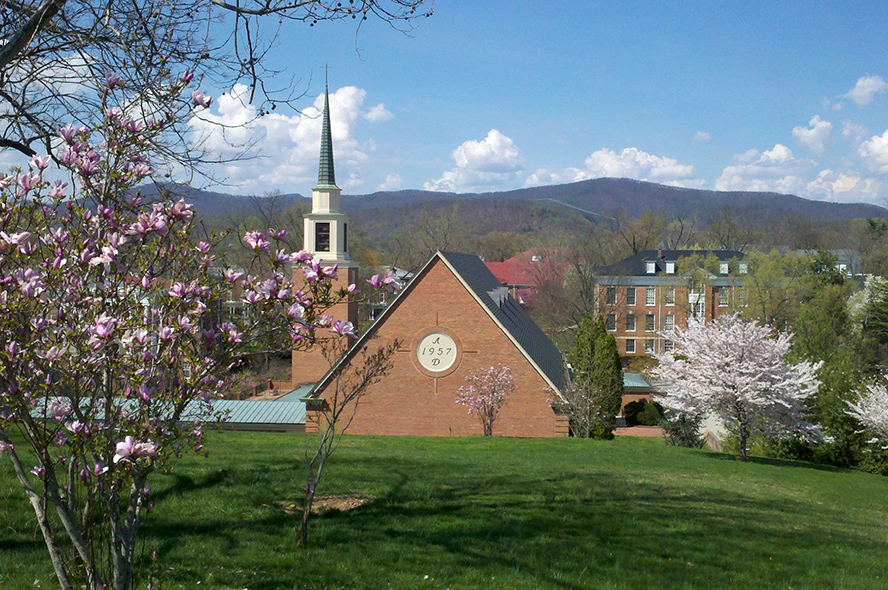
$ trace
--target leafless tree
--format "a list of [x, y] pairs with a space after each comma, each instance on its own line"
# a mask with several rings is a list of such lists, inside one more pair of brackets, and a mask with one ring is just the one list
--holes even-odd
[[52, 153], [55, 131], [65, 123], [86, 123], [100, 101], [106, 73], [112, 72], [125, 80], [134, 116], [144, 123], [157, 118], [183, 121], [155, 148], [167, 161], [190, 167], [203, 155], [186, 148], [187, 121], [180, 112], [191, 107], [188, 95], [175, 104], [180, 111], [172, 112], [163, 80], [187, 71], [203, 73], [205, 83], [227, 89], [240, 82], [249, 87], [249, 99], [262, 115], [301, 96], [305, 87], [291, 79], [271, 81], [282, 72], [273, 70], [266, 59], [275, 46], [278, 35], [292, 21], [313, 25], [322, 20], [354, 19], [356, 27], [373, 16], [404, 30], [413, 27], [414, 19], [432, 14], [425, 0], [234, 0], [195, 0], [0, 0], [0, 101], [0, 149], [11, 149], [29, 156], [37, 152]]

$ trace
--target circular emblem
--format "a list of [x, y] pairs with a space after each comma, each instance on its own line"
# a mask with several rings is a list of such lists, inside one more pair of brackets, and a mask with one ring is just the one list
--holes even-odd
[[416, 348], [416, 356], [419, 363], [423, 368], [434, 373], [440, 373], [452, 367], [457, 358], [457, 346], [452, 337], [442, 332], [432, 332], [422, 338]]

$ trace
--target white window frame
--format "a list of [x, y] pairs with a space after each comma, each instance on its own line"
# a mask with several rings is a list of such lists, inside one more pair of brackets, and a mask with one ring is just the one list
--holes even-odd
[[[628, 332], [635, 332], [637, 328], [637, 318], [636, 314], [632, 313], [626, 314], [625, 330]], [[630, 325], [630, 318], [631, 320], [631, 328]]]
[[646, 287], [645, 292], [645, 306], [656, 306], [656, 287]]
[[664, 327], [664, 331], [673, 331], [675, 324], [675, 316], [672, 314], [666, 314], [663, 319]]
[[644, 331], [648, 333], [652, 333], [656, 331], [656, 319], [655, 314], [651, 313], [645, 315], [645, 326]]
[[[667, 287], [664, 292], [664, 305], [669, 306], [675, 306], [675, 287]], [[671, 300], [669, 299], [671, 294]]]
[[717, 302], [717, 307], [728, 307], [729, 303], [730, 295], [729, 288], [725, 286], [721, 286], [717, 288], [716, 294]]
[[720, 274], [725, 275], [729, 274], [729, 263], [725, 261], [721, 261], [723, 262], [720, 262], [719, 267]]
[[636, 343], [635, 339], [627, 339], [625, 342], [625, 350], [626, 354], [634, 354], [636, 351]]
[[636, 287], [628, 287], [626, 291], [626, 305], [632, 306], [636, 305], [637, 301], [636, 294]]
[[617, 322], [616, 314], [612, 313], [611, 314], [607, 314], [606, 319], [606, 330], [611, 332], [616, 331], [616, 320]]
[[655, 274], [656, 270], [656, 262], [654, 261], [647, 261], [645, 262], [646, 268], [646, 273], [649, 274]]

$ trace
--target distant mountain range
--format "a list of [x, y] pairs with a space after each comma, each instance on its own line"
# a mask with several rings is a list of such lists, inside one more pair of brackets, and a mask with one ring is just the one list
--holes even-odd
[[[471, 208], [487, 205], [482, 209], [496, 208], [496, 204], [536, 211], [565, 209], [588, 218], [613, 217], [620, 213], [634, 219], [648, 210], [665, 214], [668, 218], [681, 217], [703, 223], [729, 206], [737, 213], [747, 213], [757, 217], [779, 216], [795, 214], [819, 221], [836, 221], [857, 218], [882, 217], [888, 215], [888, 209], [874, 205], [837, 203], [810, 200], [791, 195], [757, 192], [726, 192], [681, 188], [634, 180], [614, 178], [600, 178], [570, 184], [519, 189], [505, 192], [457, 194], [414, 190], [376, 192], [368, 195], [342, 195], [343, 210], [354, 211], [355, 221], [367, 217], [395, 219], [411, 215], [423, 207], [437, 207], [465, 202]], [[180, 185], [167, 185], [170, 191], [187, 199], [201, 215], [227, 215], [253, 209], [267, 197], [239, 196], [196, 189]], [[275, 195], [275, 208], [286, 208], [307, 199], [298, 193]], [[145, 186], [141, 189], [146, 196], [157, 195], [157, 188]], [[520, 201], [530, 201], [522, 208]]]

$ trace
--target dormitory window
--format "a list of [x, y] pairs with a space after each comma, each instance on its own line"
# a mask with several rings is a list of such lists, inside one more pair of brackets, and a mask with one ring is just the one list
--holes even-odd
[[646, 339], [645, 342], [645, 351], [646, 353], [650, 353], [654, 352], [654, 342], [656, 342], [652, 339]]
[[717, 291], [718, 307], [727, 307], [729, 304], [729, 294], [728, 287], [718, 287]]
[[645, 332], [653, 332], [655, 329], [655, 319], [654, 314], [645, 314]]
[[616, 314], [608, 314], [606, 317], [606, 331], [616, 331]]
[[670, 314], [664, 315], [664, 330], [668, 331], [672, 331], [674, 329], [675, 321], [675, 316]]
[[315, 247], [318, 252], [330, 252], [330, 222], [318, 222], [315, 226]]
[[729, 263], [727, 262], [720, 262], [719, 268], [720, 274], [725, 275], [729, 273]]
[[671, 340], [668, 340], [664, 341], [664, 351], [668, 353], [672, 353], [674, 350], [674, 344]]
[[626, 293], [626, 303], [628, 306], [632, 306], [636, 305], [636, 289], [633, 287], [628, 287]]
[[606, 290], [606, 299], [605, 303], [608, 305], [616, 305], [616, 287], [608, 287]]
[[627, 339], [625, 342], [625, 350], [627, 354], [631, 354], [635, 353], [635, 340], [633, 339]]
[[625, 323], [626, 327], [626, 331], [636, 331], [636, 318], [635, 314], [626, 314], [626, 321]]
[[651, 306], [656, 305], [656, 289], [653, 287], [647, 287], [645, 293], [646, 301], [646, 305]]
[[665, 305], [670, 306], [675, 304], [675, 289], [670, 287], [665, 289], [664, 298], [665, 296]]

